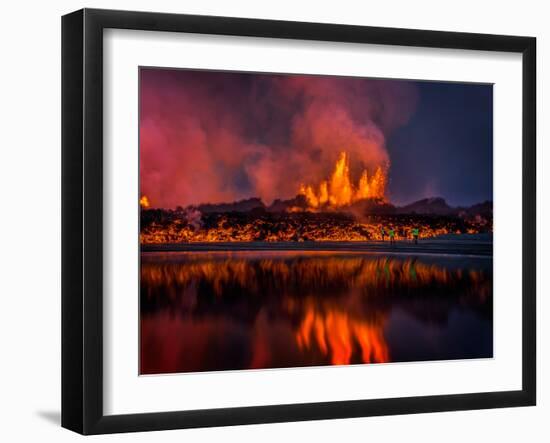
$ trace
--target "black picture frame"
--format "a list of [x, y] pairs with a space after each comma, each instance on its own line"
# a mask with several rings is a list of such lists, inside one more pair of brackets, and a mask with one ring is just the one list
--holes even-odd
[[[84, 9], [63, 16], [62, 21], [62, 426], [83, 434], [94, 434], [294, 421], [536, 405], [536, 116], [536, 38], [525, 37], [401, 29], [221, 17]], [[109, 28], [325, 41], [522, 53], [523, 74], [522, 121], [523, 186], [522, 329], [522, 390], [476, 393], [265, 406], [115, 415], [103, 415], [103, 300], [102, 296], [103, 238], [103, 30]]]

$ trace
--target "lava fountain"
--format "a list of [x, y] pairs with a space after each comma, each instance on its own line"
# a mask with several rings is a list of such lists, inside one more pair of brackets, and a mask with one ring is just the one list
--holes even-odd
[[337, 208], [350, 205], [360, 200], [369, 199], [378, 199], [385, 200], [385, 196], [387, 179], [387, 167], [378, 166], [371, 177], [366, 169], [364, 169], [358, 182], [355, 186], [350, 176], [349, 157], [346, 152], [341, 152], [331, 175], [328, 179], [321, 181], [318, 186], [301, 184], [299, 194], [305, 197], [309, 206], [313, 208]]

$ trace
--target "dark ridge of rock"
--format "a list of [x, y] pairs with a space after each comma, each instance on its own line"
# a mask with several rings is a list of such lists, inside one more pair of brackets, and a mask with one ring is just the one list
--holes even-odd
[[254, 210], [264, 210], [267, 208], [260, 198], [248, 198], [250, 199], [245, 199], [235, 202], [230, 203], [208, 204], [202, 204], [197, 206], [197, 209], [202, 213], [214, 213], [237, 212], [248, 212]]

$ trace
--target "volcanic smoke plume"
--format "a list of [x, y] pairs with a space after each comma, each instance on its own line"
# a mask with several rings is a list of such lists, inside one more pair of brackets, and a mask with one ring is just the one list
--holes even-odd
[[[417, 99], [416, 87], [410, 82], [322, 76], [257, 74], [142, 68], [140, 74], [140, 160], [141, 194], [146, 195], [151, 206], [169, 208], [207, 203], [229, 202], [257, 196], [267, 204], [278, 198], [290, 198], [300, 193], [323, 202], [325, 185], [329, 194], [336, 164], [346, 168], [350, 183], [357, 183], [349, 193], [351, 200], [365, 196], [383, 197], [390, 161], [385, 145], [385, 138], [395, 128], [406, 123], [414, 110]], [[339, 182], [344, 188], [347, 182]]]

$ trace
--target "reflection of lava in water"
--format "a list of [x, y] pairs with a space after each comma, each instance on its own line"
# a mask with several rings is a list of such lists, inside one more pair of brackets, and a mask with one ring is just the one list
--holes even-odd
[[412, 258], [403, 259], [344, 252], [294, 251], [143, 254], [141, 271], [141, 373], [181, 372], [210, 370], [374, 363], [395, 361], [385, 335], [389, 314], [396, 303], [414, 312], [420, 306], [429, 306], [418, 314], [433, 320], [430, 310], [439, 309], [448, 312], [452, 304], [485, 307], [492, 294], [491, 280], [485, 270], [446, 267]]
[[354, 342], [358, 344], [361, 350], [361, 359], [362, 363], [389, 362], [389, 352], [383, 336], [383, 318], [376, 321], [363, 321], [359, 319], [355, 319], [347, 313], [334, 309], [330, 309], [324, 312], [316, 310], [312, 303], [305, 311], [305, 316], [296, 333], [296, 340], [299, 348], [307, 350], [315, 343], [324, 355], [330, 356], [330, 361], [332, 365], [350, 364], [352, 355]]

